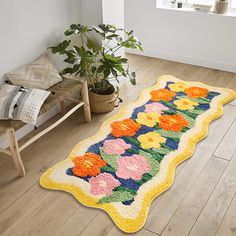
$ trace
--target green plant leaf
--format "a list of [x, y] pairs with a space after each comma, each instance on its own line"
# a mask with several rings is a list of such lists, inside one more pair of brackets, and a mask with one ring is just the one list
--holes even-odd
[[109, 68], [105, 68], [105, 70], [103, 70], [104, 79], [108, 78], [108, 76], [109, 76], [111, 72]]
[[108, 203], [113, 202], [122, 202], [132, 200], [135, 196], [136, 195], [132, 193], [132, 192], [124, 190], [119, 190], [121, 191], [115, 191], [109, 196], [104, 197], [100, 199], [97, 203], [100, 204]]
[[135, 72], [131, 72], [129, 75], [131, 84], [134, 85], [136, 85], [136, 76]]
[[112, 167], [115, 169], [117, 168], [117, 160], [122, 156], [118, 155], [110, 155], [106, 153], [105, 152], [103, 147], [98, 148], [100, 149], [100, 154], [103, 159]]
[[87, 26], [79, 24], [73, 24], [69, 26], [71, 27], [63, 33], [65, 34], [63, 35], [68, 36], [75, 34], [86, 33], [92, 30], [87, 27]]
[[64, 40], [64, 41], [60, 43], [56, 46], [50, 47], [52, 51], [53, 55], [54, 54], [58, 53], [61, 54], [61, 55], [66, 53], [66, 50], [69, 46], [71, 42], [71, 40]]
[[94, 52], [98, 52], [101, 48], [101, 46], [91, 39], [89, 37], [87, 40], [87, 46], [88, 48], [93, 50]]
[[97, 72], [100, 73], [106, 68], [104, 65], [100, 65], [98, 68]]

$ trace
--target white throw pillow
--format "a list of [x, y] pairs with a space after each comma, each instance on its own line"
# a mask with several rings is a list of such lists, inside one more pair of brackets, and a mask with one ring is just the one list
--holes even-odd
[[0, 119], [9, 119], [20, 120], [26, 123], [36, 124], [37, 118], [41, 107], [48, 96], [49, 96], [50, 92], [45, 90], [37, 89], [26, 89], [19, 86], [9, 85], [10, 84], [5, 84], [0, 87]]
[[47, 53], [46, 53], [41, 56], [35, 61], [31, 63], [17, 69], [11, 72], [7, 73], [8, 78], [12, 84], [17, 85], [23, 86], [27, 88], [32, 88], [47, 89], [52, 86], [61, 81], [62, 81], [62, 79], [58, 72], [54, 67], [54, 66]]

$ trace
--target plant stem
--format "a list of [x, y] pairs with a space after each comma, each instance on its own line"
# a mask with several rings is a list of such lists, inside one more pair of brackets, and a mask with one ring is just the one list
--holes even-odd
[[119, 50], [122, 46], [120, 46], [115, 50], [112, 52], [114, 53]]

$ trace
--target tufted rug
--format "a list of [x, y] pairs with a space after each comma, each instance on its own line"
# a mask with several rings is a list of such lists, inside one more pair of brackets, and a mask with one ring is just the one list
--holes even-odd
[[176, 166], [191, 156], [197, 143], [207, 135], [209, 123], [223, 114], [223, 105], [236, 97], [236, 93], [229, 89], [212, 87], [198, 82], [185, 82], [169, 75], [160, 76], [156, 85], [143, 91], [138, 100], [124, 107], [114, 116], [104, 122], [97, 134], [81, 142], [74, 147], [68, 158], [49, 169], [41, 176], [40, 183], [45, 188], [65, 191], [70, 193], [81, 203], [87, 206], [103, 209], [109, 214], [117, 226], [122, 230], [129, 233], [138, 231], [144, 224], [152, 201], [173, 184]]

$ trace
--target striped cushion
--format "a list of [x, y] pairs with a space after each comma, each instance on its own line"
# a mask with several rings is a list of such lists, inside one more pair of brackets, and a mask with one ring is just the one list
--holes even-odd
[[37, 119], [38, 114], [42, 105], [51, 92], [43, 90], [37, 89], [26, 89], [19, 86], [10, 85], [5, 83], [0, 89], [0, 119], [9, 119], [20, 120], [26, 123], [30, 123], [35, 124]]

